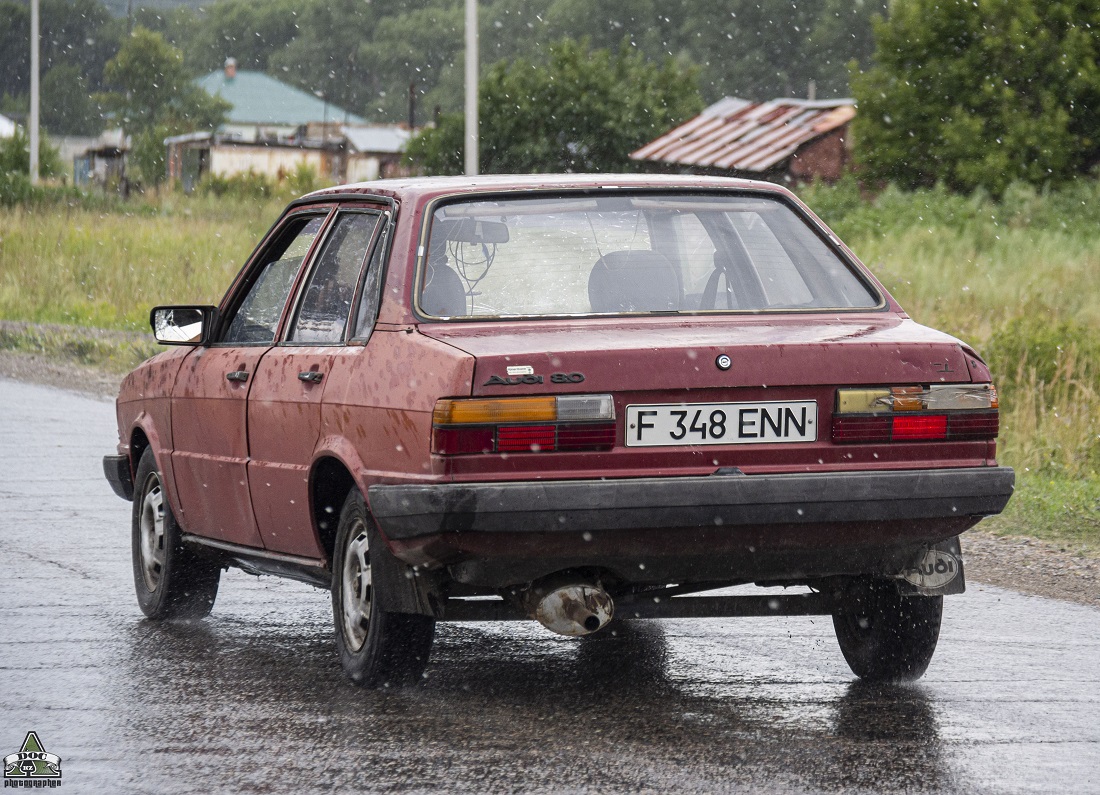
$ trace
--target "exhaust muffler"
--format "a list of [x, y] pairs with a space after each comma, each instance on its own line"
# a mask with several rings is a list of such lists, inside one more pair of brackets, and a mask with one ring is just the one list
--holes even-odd
[[577, 637], [593, 633], [601, 629], [611, 621], [614, 611], [613, 599], [600, 585], [591, 582], [575, 581], [560, 582], [543, 581], [533, 584], [524, 597], [524, 605], [529, 615], [551, 631], [563, 635]]

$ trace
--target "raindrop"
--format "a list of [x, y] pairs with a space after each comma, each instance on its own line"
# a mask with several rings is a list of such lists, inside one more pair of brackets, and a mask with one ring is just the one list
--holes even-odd
[[[593, 536], [592, 536], [591, 532], [586, 531], [581, 535], [584, 541], [588, 542], [592, 541]], [[560, 517], [563, 519], [565, 517]]]

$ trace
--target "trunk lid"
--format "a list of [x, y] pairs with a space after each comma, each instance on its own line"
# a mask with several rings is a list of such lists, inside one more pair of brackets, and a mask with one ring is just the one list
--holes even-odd
[[[650, 392], [685, 393], [685, 399], [709, 399], [695, 390], [727, 392], [731, 389], [967, 382], [972, 378], [959, 340], [892, 313], [869, 313], [856, 315], [791, 315], [780, 317], [683, 317], [554, 321], [430, 324], [419, 327], [421, 333], [471, 354], [476, 358], [472, 396], [587, 392], [629, 394], [632, 400]], [[729, 356], [729, 369], [721, 370], [716, 361], [722, 356]]]

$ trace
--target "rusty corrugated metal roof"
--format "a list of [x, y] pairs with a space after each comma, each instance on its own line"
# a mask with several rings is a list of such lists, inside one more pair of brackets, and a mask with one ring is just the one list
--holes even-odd
[[845, 124], [855, 116], [855, 104], [853, 99], [824, 100], [780, 99], [759, 103], [728, 96], [705, 109], [700, 115], [631, 154], [631, 159], [737, 171], [764, 172], [794, 154], [799, 147]]

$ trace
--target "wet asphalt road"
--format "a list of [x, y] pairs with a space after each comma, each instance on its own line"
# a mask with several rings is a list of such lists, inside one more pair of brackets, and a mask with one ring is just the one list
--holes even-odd
[[0, 378], [0, 757], [18, 751], [27, 731], [36, 731], [46, 750], [62, 757], [62, 793], [391, 791], [412, 792], [1100, 792], [1100, 611], [973, 584], [967, 594], [947, 599], [939, 649], [926, 676], [913, 687], [863, 686], [848, 672], [827, 620], [802, 618], [645, 622], [618, 637], [574, 641], [526, 624], [441, 625], [424, 687], [404, 692], [363, 692], [346, 681], [336, 660], [327, 594], [305, 585], [229, 572], [211, 618], [194, 624], [160, 625], [143, 620], [134, 600], [129, 555], [129, 506], [110, 492], [99, 463], [115, 442], [113, 406], [105, 402]]

